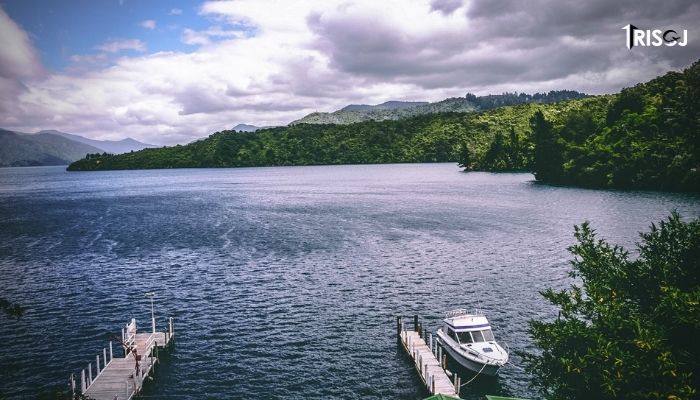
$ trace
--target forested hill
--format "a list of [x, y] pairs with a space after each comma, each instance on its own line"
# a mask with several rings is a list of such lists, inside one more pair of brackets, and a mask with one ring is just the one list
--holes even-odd
[[116, 156], [95, 154], [69, 165], [69, 170], [135, 169], [156, 168], [269, 166], [278, 165], [298, 165], [462, 161], [474, 168], [481, 168], [481, 161], [498, 131], [507, 134], [512, 131], [522, 145], [522, 169], [529, 163], [529, 119], [538, 109], [555, 121], [571, 111], [586, 108], [602, 112], [610, 100], [610, 96], [586, 98], [551, 104], [527, 104], [498, 108], [484, 112], [427, 114], [395, 121], [369, 121], [346, 125], [320, 124], [300, 124], [259, 130], [253, 133], [229, 131], [218, 132], [205, 139], [182, 146], [148, 149]]
[[696, 63], [684, 72], [673, 72], [613, 95], [589, 97], [547, 104], [529, 103], [477, 112], [427, 114], [399, 120], [369, 121], [351, 124], [303, 124], [259, 130], [254, 133], [223, 131], [188, 145], [145, 150], [116, 156], [95, 154], [71, 164], [68, 170], [82, 170], [293, 165], [417, 162], [458, 162], [467, 170], [507, 171], [512, 170], [533, 171], [537, 179], [545, 182], [595, 187], [699, 191], [699, 147], [700, 64]]
[[395, 120], [407, 118], [425, 114], [452, 112], [463, 112], [482, 111], [504, 106], [531, 103], [549, 103], [586, 97], [586, 94], [569, 90], [561, 90], [544, 93], [527, 94], [523, 93], [505, 93], [498, 95], [477, 96], [469, 93], [464, 97], [455, 97], [432, 103], [424, 102], [409, 102], [391, 101], [372, 106], [368, 105], [350, 105], [334, 112], [318, 112], [312, 113], [298, 120], [291, 122], [290, 126], [301, 123], [316, 124], [348, 124], [372, 120], [376, 121]]
[[531, 121], [532, 140], [534, 144], [533, 164], [529, 168], [534, 171], [537, 179], [547, 182], [593, 187], [687, 191], [700, 191], [700, 77], [700, 60], [682, 72], [670, 72], [649, 82], [625, 89], [606, 107], [602, 116], [598, 111], [583, 107], [570, 112], [562, 119], [556, 120], [540, 114], [535, 115]]

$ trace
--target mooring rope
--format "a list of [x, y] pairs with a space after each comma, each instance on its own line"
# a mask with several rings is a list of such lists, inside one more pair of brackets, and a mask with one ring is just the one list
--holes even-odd
[[487, 365], [488, 364], [484, 364], [482, 368], [480, 370], [475, 376], [465, 383], [461, 385], [460, 384], [460, 388], [469, 384], [477, 378]]

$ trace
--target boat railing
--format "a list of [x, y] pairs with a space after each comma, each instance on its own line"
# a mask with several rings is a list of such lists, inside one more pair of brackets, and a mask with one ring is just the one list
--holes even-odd
[[461, 316], [472, 315], [481, 315], [485, 314], [479, 309], [478, 308], [471, 310], [472, 311], [465, 309], [457, 309], [449, 311], [446, 314], [446, 318], [453, 318]]

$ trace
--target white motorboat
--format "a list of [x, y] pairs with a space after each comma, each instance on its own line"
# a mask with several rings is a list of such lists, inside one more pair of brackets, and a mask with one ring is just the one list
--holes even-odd
[[508, 361], [509, 353], [506, 345], [505, 349], [496, 342], [490, 325], [485, 315], [477, 310], [470, 313], [463, 309], [459, 309], [448, 312], [441, 328], [437, 330], [437, 335], [443, 348], [453, 359], [466, 368], [477, 373], [495, 376], [498, 372]]

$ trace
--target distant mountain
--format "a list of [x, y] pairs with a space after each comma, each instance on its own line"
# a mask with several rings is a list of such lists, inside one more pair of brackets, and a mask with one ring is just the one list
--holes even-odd
[[376, 110], [391, 110], [414, 107], [414, 106], [425, 105], [430, 104], [427, 102], [415, 102], [393, 101], [388, 101], [377, 105], [368, 105], [362, 104], [360, 105], [352, 104], [342, 108], [342, 109], [338, 111], [349, 111], [362, 112]]
[[82, 143], [77, 142], [61, 136], [49, 133], [28, 134], [0, 129], [0, 167], [19, 166], [67, 165], [86, 156], [90, 153], [103, 153], [101, 149]]
[[63, 132], [55, 130], [43, 130], [37, 133], [44, 133], [62, 136], [71, 140], [92, 146], [102, 150], [101, 152], [105, 152], [115, 154], [120, 154], [132, 151], [137, 151], [146, 148], [154, 148], [159, 146], [140, 142], [130, 138], [128, 138], [116, 141], [110, 140], [98, 140], [86, 138], [82, 136]]
[[316, 112], [308, 115], [298, 120], [291, 122], [290, 125], [303, 123], [314, 124], [348, 124], [371, 120], [379, 121], [388, 120], [396, 120], [426, 114], [446, 112], [466, 112], [493, 109], [497, 107], [530, 103], [549, 103], [586, 97], [588, 95], [575, 91], [563, 90], [546, 93], [537, 93], [533, 95], [522, 93], [506, 93], [499, 95], [476, 96], [472, 94], [468, 94], [464, 97], [449, 98], [444, 100], [432, 103], [422, 102], [413, 102], [391, 101], [376, 105], [349, 105], [332, 113]]
[[241, 123], [232, 128], [231, 130], [236, 131], [250, 132], [254, 132], [261, 128], [257, 126], [254, 125], [244, 124]]
[[314, 124], [348, 124], [371, 120], [380, 121], [401, 119], [424, 114], [443, 112], [466, 112], [478, 110], [476, 106], [464, 98], [451, 98], [435, 103], [419, 102], [408, 102], [392, 101], [373, 106], [367, 105], [350, 105], [331, 113], [318, 112], [310, 114], [298, 120], [291, 122], [290, 125], [303, 123]]

